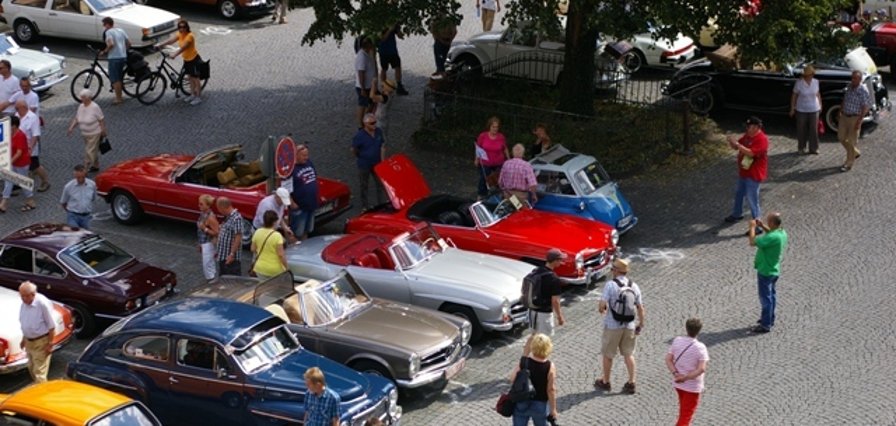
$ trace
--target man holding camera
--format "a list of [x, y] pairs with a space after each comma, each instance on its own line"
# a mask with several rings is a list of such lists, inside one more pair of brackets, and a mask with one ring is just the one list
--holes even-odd
[[[761, 309], [761, 316], [756, 326], [751, 330], [755, 333], [768, 333], [774, 325], [775, 318], [776, 294], [775, 286], [780, 274], [780, 267], [788, 237], [786, 231], [781, 228], [782, 221], [780, 212], [768, 213], [764, 224], [760, 219], [751, 220], [748, 232], [750, 245], [757, 247], [754, 263], [757, 274], [758, 293]], [[764, 231], [764, 235], [756, 236], [760, 230]]]

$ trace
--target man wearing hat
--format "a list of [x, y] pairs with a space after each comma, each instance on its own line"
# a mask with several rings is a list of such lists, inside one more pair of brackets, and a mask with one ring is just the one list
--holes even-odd
[[541, 291], [538, 300], [550, 301], [549, 305], [540, 306], [529, 310], [528, 314], [529, 324], [532, 334], [524, 347], [524, 356], [528, 355], [531, 338], [537, 333], [553, 336], [554, 332], [554, 320], [556, 316], [557, 326], [566, 323], [561, 311], [560, 298], [562, 291], [562, 280], [554, 273], [554, 269], [563, 263], [567, 256], [564, 252], [553, 247], [547, 252], [545, 264], [536, 268], [531, 274], [540, 281], [537, 289]]
[[768, 140], [762, 129], [762, 120], [752, 115], [746, 122], [746, 132], [742, 137], [736, 140], [733, 136], [729, 135], [727, 139], [730, 147], [737, 151], [737, 164], [739, 175], [732, 213], [724, 221], [728, 223], [735, 223], [743, 218], [743, 200], [746, 198], [750, 208], [753, 220], [761, 217], [761, 212], [759, 198], [760, 184], [767, 178], [767, 162]]
[[[623, 387], [623, 393], [635, 394], [636, 365], [633, 355], [637, 336], [644, 326], [645, 312], [642, 303], [641, 293], [637, 284], [627, 277], [629, 269], [629, 262], [623, 259], [616, 258], [612, 265], [613, 279], [606, 282], [601, 298], [598, 303], [599, 313], [605, 315], [601, 346], [602, 358], [602, 374], [593, 384], [598, 390], [611, 391], [610, 378], [613, 360], [618, 351], [623, 357], [628, 375], [628, 380]], [[634, 314], [633, 319], [629, 321], [624, 321], [617, 319], [617, 313], [625, 314], [625, 309], [622, 302], [627, 296], [633, 298]], [[612, 315], [606, 313], [612, 309]]]
[[278, 217], [277, 223], [273, 228], [285, 234], [290, 241], [295, 241], [295, 237], [284, 219], [286, 210], [291, 205], [291, 197], [289, 192], [286, 188], [280, 187], [274, 193], [267, 196], [262, 199], [257, 206], [256, 213], [253, 219], [253, 225], [255, 229], [263, 228], [264, 222], [263, 216], [266, 211], [271, 210], [276, 212]]

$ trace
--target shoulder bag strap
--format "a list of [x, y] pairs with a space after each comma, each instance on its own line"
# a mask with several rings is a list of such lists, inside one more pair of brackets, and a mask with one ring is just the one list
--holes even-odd
[[693, 341], [683, 350], [679, 354], [675, 359], [673, 362], [673, 365], [676, 365], [678, 360], [679, 360], [684, 353], [696, 342], [696, 339]]
[[254, 266], [255, 266], [264, 248], [267, 241], [276, 230], [272, 230], [264, 240], [255, 257], [252, 264], [249, 269], [249, 271], [250, 271], [254, 270]]

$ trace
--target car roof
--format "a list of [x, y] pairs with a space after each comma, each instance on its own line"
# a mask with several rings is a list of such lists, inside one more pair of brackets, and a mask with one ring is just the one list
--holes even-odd
[[150, 307], [126, 320], [119, 330], [121, 332], [136, 330], [153, 330], [186, 334], [215, 341], [223, 345], [228, 344], [252, 327], [272, 317], [271, 313], [261, 308], [247, 304], [230, 300], [199, 297], [190, 297], [185, 299], [170, 302]]
[[133, 401], [129, 398], [104, 389], [74, 381], [62, 380], [54, 380], [45, 383], [31, 385], [0, 402], [0, 409], [33, 416], [50, 421], [55, 424], [66, 425], [74, 424], [83, 425], [98, 416], [114, 408]]
[[17, 230], [3, 238], [3, 242], [14, 243], [19, 243], [30, 246], [39, 245], [45, 248], [53, 248], [58, 251], [72, 245], [96, 234], [88, 230], [59, 223], [38, 223]]
[[530, 162], [535, 169], [547, 170], [564, 171], [569, 170], [574, 171], [582, 168], [595, 161], [595, 158], [584, 154], [577, 153], [573, 153], [563, 146], [559, 144], [555, 144], [546, 151], [534, 157]]

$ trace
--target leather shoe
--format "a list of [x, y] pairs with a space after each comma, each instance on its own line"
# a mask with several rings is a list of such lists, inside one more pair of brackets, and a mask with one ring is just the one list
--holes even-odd
[[735, 223], [743, 219], [743, 216], [735, 216], [731, 215], [733, 216], [729, 216], [724, 219], [724, 222], [729, 223]]

